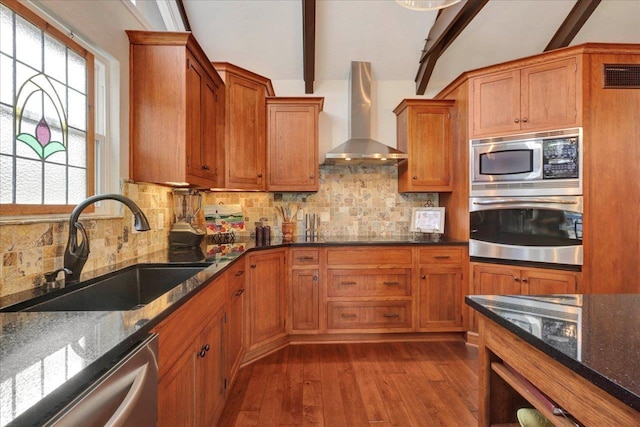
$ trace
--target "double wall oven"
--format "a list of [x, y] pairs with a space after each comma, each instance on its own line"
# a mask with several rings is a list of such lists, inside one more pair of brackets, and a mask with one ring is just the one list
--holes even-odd
[[582, 195], [582, 128], [571, 128], [557, 131], [516, 135], [507, 137], [470, 140], [470, 235], [469, 250], [471, 256], [504, 260], [527, 261], [578, 266], [582, 265], [583, 256], [582, 245], [583, 200]]

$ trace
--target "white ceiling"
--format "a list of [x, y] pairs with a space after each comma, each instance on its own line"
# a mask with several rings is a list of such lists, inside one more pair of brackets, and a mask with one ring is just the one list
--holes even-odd
[[[316, 0], [316, 55], [315, 82], [348, 79], [351, 60], [371, 61], [374, 80], [397, 81], [414, 81], [417, 72], [420, 53], [438, 12], [416, 12], [401, 7], [392, 0]], [[215, 61], [228, 61], [275, 80], [303, 80], [302, 31], [302, 0], [183, 0], [192, 31], [209, 57]], [[439, 59], [427, 89], [427, 95], [433, 95], [464, 71], [541, 52], [577, 0], [491, 0]], [[640, 43], [640, 0], [603, 0], [572, 44], [593, 41]]]

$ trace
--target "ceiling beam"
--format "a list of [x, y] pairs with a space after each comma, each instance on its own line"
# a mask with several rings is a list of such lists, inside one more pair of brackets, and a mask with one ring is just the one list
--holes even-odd
[[191, 31], [191, 29], [190, 25], [184, 5], [183, 0], [176, 0], [176, 3], [178, 7], [178, 9], [184, 25], [185, 31]]
[[568, 46], [601, 2], [601, 0], [578, 0], [556, 32], [549, 43], [544, 50], [544, 52]]
[[316, 0], [302, 0], [303, 36], [303, 70], [305, 85], [305, 94], [314, 94], [315, 64], [315, 38], [316, 16]]
[[434, 24], [429, 33], [420, 59], [420, 63], [416, 78], [416, 95], [423, 95], [436, 64], [437, 60], [484, 6], [490, 0], [464, 0], [442, 10], [441, 10]]

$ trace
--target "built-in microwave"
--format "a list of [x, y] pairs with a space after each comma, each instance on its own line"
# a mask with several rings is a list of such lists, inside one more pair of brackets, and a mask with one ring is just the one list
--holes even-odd
[[572, 128], [554, 131], [523, 134], [502, 137], [470, 140], [470, 197], [502, 196], [582, 195], [582, 128]]

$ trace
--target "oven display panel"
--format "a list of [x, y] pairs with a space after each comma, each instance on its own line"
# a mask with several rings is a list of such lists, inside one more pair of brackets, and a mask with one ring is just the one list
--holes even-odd
[[575, 136], [569, 138], [547, 139], [543, 139], [543, 179], [567, 179], [579, 177], [579, 159], [578, 140]]

